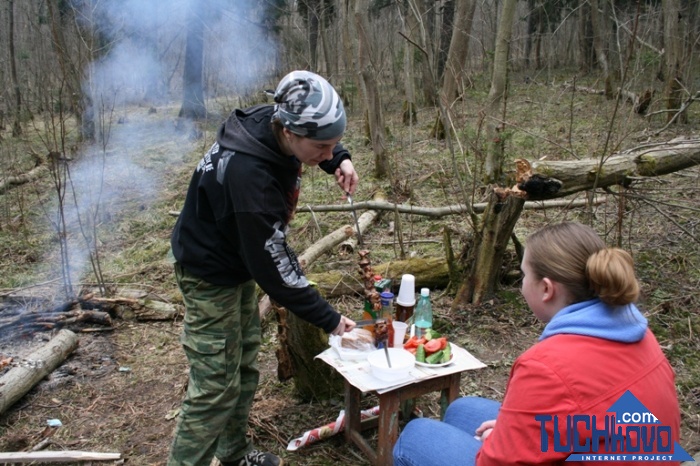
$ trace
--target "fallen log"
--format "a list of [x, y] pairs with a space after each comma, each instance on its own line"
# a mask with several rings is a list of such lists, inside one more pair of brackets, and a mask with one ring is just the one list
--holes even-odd
[[30, 361], [32, 365], [14, 367], [0, 378], [0, 415], [23, 396], [40, 381], [49, 374], [65, 360], [78, 346], [78, 339], [75, 333], [67, 329], [62, 330], [44, 346], [24, 359]]
[[18, 452], [0, 453], [0, 463], [26, 463], [30, 462], [53, 463], [83, 461], [112, 461], [121, 459], [121, 453], [111, 453], [76, 451], [52, 451], [30, 452]]
[[539, 200], [565, 197], [581, 191], [608, 187], [614, 185], [629, 185], [639, 178], [660, 176], [678, 171], [700, 164], [700, 139], [686, 139], [681, 138], [664, 143], [651, 144], [626, 150], [601, 160], [593, 158], [570, 161], [555, 161], [543, 160], [531, 162], [532, 175], [528, 179], [518, 185], [519, 189], [526, 192], [528, 200]]
[[[451, 215], [464, 214], [470, 212], [470, 208], [466, 205], [462, 204], [451, 205], [440, 207], [425, 207], [406, 204], [397, 204], [384, 201], [362, 201], [354, 203], [353, 207], [346, 205], [320, 205], [299, 207], [296, 212], [329, 212], [359, 210], [391, 211], [406, 214], [425, 216], [432, 218], [439, 218]], [[523, 207], [526, 210], [542, 210], [554, 208], [570, 208], [588, 206], [588, 200], [581, 200], [561, 201], [553, 200], [551, 201], [527, 201]], [[488, 204], [486, 203], [478, 203], [471, 206], [472, 211], [476, 213], [483, 213]]]
[[89, 306], [108, 311], [120, 318], [126, 320], [150, 321], [161, 320], [173, 320], [182, 314], [181, 308], [173, 304], [144, 298], [118, 297], [111, 298], [93, 297], [81, 301], [84, 306]]
[[[412, 258], [407, 260], [386, 262], [373, 266], [375, 272], [379, 273], [384, 277], [400, 277], [406, 273], [415, 275], [415, 285], [417, 289], [427, 287], [432, 289], [439, 288], [445, 288], [449, 282], [449, 270], [445, 258]], [[309, 274], [308, 278], [316, 283], [321, 294], [326, 298], [333, 298], [346, 295], [356, 295], [362, 298], [364, 288], [362, 283], [355, 275], [334, 271], [330, 271], [314, 274]]]
[[46, 173], [48, 173], [48, 168], [44, 165], [39, 165], [27, 172], [16, 176], [10, 176], [0, 181], [0, 194], [4, 193], [12, 187], [28, 183], [42, 177]]

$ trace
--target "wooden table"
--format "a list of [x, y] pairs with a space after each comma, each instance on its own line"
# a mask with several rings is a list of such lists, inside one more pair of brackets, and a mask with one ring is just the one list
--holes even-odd
[[345, 438], [359, 447], [375, 466], [393, 466], [393, 448], [398, 438], [400, 405], [404, 401], [409, 400], [434, 391], [441, 391], [440, 403], [443, 416], [448, 404], [458, 397], [461, 372], [454, 372], [441, 376], [417, 381], [383, 393], [377, 393], [380, 411], [378, 418], [378, 438], [376, 451], [362, 434], [363, 428], [369, 428], [377, 424], [377, 418], [369, 419], [361, 423], [360, 410], [360, 400], [362, 392], [345, 379]]

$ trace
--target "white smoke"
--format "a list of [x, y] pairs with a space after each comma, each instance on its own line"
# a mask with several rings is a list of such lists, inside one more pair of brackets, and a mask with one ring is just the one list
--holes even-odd
[[[148, 210], [161, 190], [163, 181], [153, 157], [164, 157], [179, 162], [196, 146], [188, 139], [194, 127], [174, 124], [182, 99], [182, 83], [189, 1], [194, 2], [196, 12], [205, 22], [204, 49], [204, 90], [207, 98], [266, 89], [277, 60], [276, 48], [260, 26], [261, 5], [257, 1], [193, 0], [106, 0], [98, 2], [83, 2], [75, 0], [73, 5], [89, 6], [77, 16], [92, 28], [100, 57], [91, 64], [83, 90], [90, 96], [96, 125], [96, 144], [81, 149], [69, 166], [70, 180], [63, 202], [70, 281], [74, 286], [91, 272], [89, 261], [91, 252], [101, 245], [100, 234], [110, 228], [112, 221], [129, 213], [129, 209]], [[55, 251], [49, 255], [55, 259], [60, 255]]]

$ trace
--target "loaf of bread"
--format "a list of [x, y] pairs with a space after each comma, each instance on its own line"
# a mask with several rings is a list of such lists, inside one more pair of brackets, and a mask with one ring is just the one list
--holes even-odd
[[346, 332], [341, 339], [341, 347], [345, 348], [362, 350], [366, 349], [374, 344], [374, 335], [368, 330], [360, 328], [355, 328], [350, 332]]

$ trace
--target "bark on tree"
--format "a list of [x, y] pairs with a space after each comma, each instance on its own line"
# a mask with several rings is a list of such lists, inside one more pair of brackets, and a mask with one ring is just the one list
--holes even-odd
[[600, 5], [599, 0], [589, 0], [593, 40], [593, 45], [598, 63], [601, 68], [603, 75], [603, 80], [605, 84], [605, 91], [606, 98], [611, 99], [613, 98], [612, 76], [605, 46], [607, 34], [607, 17], [599, 11]]
[[518, 220], [524, 204], [524, 199], [510, 193], [502, 193], [492, 190], [490, 194], [487, 210], [484, 212], [479, 231], [475, 234], [474, 243], [471, 247], [467, 264], [471, 264], [471, 268], [466, 274], [453, 302], [451, 309], [454, 310], [467, 303], [480, 304], [495, 291], [500, 278], [500, 273], [504, 255], [515, 225]]
[[88, 109], [92, 106], [90, 96], [84, 93], [81, 88], [82, 80], [81, 64], [72, 62], [71, 51], [68, 47], [64, 32], [63, 16], [61, 8], [65, 8], [58, 0], [50, 0], [46, 2], [48, 7], [53, 45], [54, 50], [58, 59], [61, 74], [66, 86], [66, 90], [71, 104], [71, 110], [74, 114], [81, 130], [81, 137], [85, 140], [93, 140], [95, 136], [94, 122]]
[[68, 330], [62, 330], [44, 346], [27, 357], [26, 360], [35, 362], [36, 364], [15, 367], [0, 378], [0, 415], [4, 412], [39, 382], [63, 362], [78, 346], [78, 338], [74, 333]]
[[665, 70], [664, 75], [666, 80], [665, 93], [666, 108], [669, 112], [667, 114], [667, 121], [674, 121], [679, 124], [684, 124], [688, 122], [687, 111], [680, 111], [683, 99], [684, 88], [683, 81], [682, 56], [684, 32], [684, 28], [680, 13], [680, 0], [662, 0], [664, 22]]
[[[403, 47], [404, 90], [405, 98], [402, 120], [405, 125], [410, 125], [415, 124], [417, 120], [414, 77], [415, 71], [414, 48], [408, 44]], [[402, 9], [401, 19], [402, 19], [401, 25], [402, 33], [406, 38], [410, 36], [409, 16], [410, 10], [404, 2], [400, 6]]]
[[201, 119], [206, 117], [206, 106], [204, 101], [203, 80], [204, 19], [200, 17], [201, 13], [195, 2], [189, 2], [188, 11], [186, 44], [183, 74], [183, 101], [178, 116], [182, 118], [193, 119]]
[[593, 33], [590, 12], [590, 4], [586, 2], [582, 2], [579, 8], [579, 28], [578, 32], [579, 58], [578, 66], [581, 71], [586, 74], [593, 68], [595, 61], [594, 57], [595, 53], [592, 43], [592, 39]]
[[11, 75], [14, 89], [15, 104], [14, 113], [15, 115], [12, 132], [13, 137], [20, 136], [22, 133], [21, 118], [22, 106], [22, 102], [19, 82], [17, 74], [16, 58], [15, 53], [15, 47], [14, 16], [14, 0], [9, 0], [8, 7], [8, 22], [9, 48]]
[[379, 71], [375, 66], [377, 59], [373, 52], [369, 32], [369, 26], [367, 16], [369, 9], [369, 0], [357, 0], [355, 7], [355, 20], [358, 38], [358, 73], [361, 79], [364, 100], [369, 126], [371, 143], [375, 161], [374, 168], [375, 176], [380, 179], [388, 176], [389, 166], [385, 141], [385, 124], [382, 109], [382, 101], [379, 91], [378, 79]]
[[508, 58], [514, 18], [517, 4], [517, 0], [504, 0], [496, 41], [491, 86], [488, 98], [488, 107], [487, 112], [491, 118], [487, 120], [486, 126], [488, 147], [484, 164], [484, 182], [488, 184], [500, 181], [503, 170], [503, 140], [500, 134], [503, 129], [495, 122], [502, 119], [497, 116], [501, 110], [501, 106], [505, 99], [507, 87]]
[[446, 61], [443, 83], [441, 91], [441, 98], [446, 108], [450, 108], [454, 100], [462, 94], [462, 83], [467, 70], [467, 60], [469, 49], [469, 42], [471, 31], [473, 18], [477, 3], [473, 0], [463, 0], [457, 3], [454, 19], [454, 26], [452, 32], [452, 36]]
[[661, 176], [700, 164], [700, 139], [682, 139], [635, 148], [614, 155], [606, 159], [602, 165], [599, 159], [586, 159], [571, 161], [538, 161], [531, 164], [532, 177], [518, 188], [527, 192], [527, 200], [538, 200], [559, 198], [596, 187], [602, 188], [618, 184], [625, 185], [633, 182], [635, 178]]

